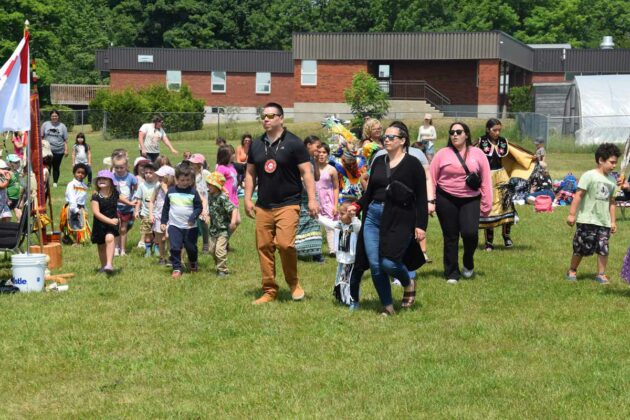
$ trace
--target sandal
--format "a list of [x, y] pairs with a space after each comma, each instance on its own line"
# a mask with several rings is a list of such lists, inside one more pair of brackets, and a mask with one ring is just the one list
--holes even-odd
[[380, 313], [380, 315], [383, 317], [387, 317], [392, 316], [396, 313], [392, 310], [393, 311], [390, 311], [385, 308], [384, 307]]
[[403, 297], [401, 303], [401, 307], [404, 308], [409, 308], [413, 306], [415, 302], [416, 298], [416, 291], [414, 286], [414, 290], [410, 291], [404, 291]]

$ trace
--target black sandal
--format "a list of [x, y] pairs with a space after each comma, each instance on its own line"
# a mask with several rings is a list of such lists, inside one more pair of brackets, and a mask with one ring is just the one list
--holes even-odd
[[412, 291], [405, 291], [401, 302], [401, 307], [404, 308], [409, 308], [413, 306], [415, 302], [416, 295], [416, 291], [415, 289]]

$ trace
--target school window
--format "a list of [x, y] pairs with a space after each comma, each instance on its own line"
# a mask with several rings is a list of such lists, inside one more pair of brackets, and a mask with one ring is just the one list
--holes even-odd
[[220, 93], [226, 93], [226, 71], [213, 71], [211, 74], [211, 92]]
[[256, 72], [256, 94], [267, 94], [271, 93], [271, 73], [267, 72]]
[[166, 86], [168, 90], [172, 90], [176, 91], [180, 90], [181, 86], [181, 71], [174, 70], [170, 70], [166, 72]]
[[317, 85], [317, 60], [302, 60], [301, 65], [301, 85], [309, 86], [313, 86]]

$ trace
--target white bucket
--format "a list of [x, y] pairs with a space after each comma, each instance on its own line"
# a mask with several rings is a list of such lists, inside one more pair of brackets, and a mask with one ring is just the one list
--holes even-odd
[[15, 286], [19, 288], [21, 292], [39, 292], [43, 290], [45, 277], [45, 270], [47, 266], [46, 258], [46, 254], [14, 254], [11, 259], [12, 261], [12, 273], [13, 277], [12, 281]]

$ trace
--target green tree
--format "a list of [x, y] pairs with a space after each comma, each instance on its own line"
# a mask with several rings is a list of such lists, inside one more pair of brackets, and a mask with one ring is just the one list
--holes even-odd
[[344, 91], [344, 97], [347, 104], [351, 107], [351, 111], [355, 117], [352, 123], [361, 125], [364, 117], [368, 116], [380, 119], [387, 114], [389, 107], [388, 96], [380, 87], [377, 80], [371, 75], [365, 71], [360, 71], [354, 75], [351, 87]]

